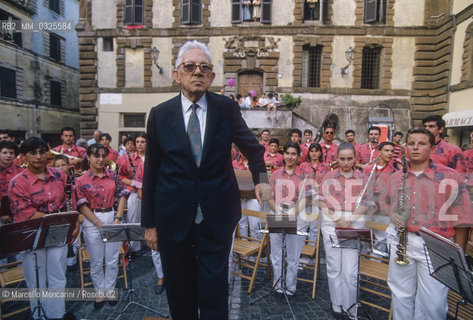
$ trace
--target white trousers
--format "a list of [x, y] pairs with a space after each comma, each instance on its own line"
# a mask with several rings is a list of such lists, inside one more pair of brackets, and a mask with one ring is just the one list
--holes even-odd
[[[126, 222], [129, 223], [140, 223], [141, 221], [141, 201], [138, 196], [137, 192], [132, 192], [129, 196], [127, 200], [127, 207]], [[138, 251], [141, 249], [141, 245], [140, 241], [131, 241], [129, 251], [134, 252]]]
[[[334, 247], [332, 243], [338, 244], [338, 240], [336, 236], [335, 227], [335, 223], [325, 215], [323, 215], [321, 228], [326, 258], [326, 263], [328, 283], [331, 302], [333, 311], [338, 312], [342, 312], [341, 307], [348, 311], [351, 306], [356, 303], [357, 287], [358, 259], [358, 250], [349, 248]], [[352, 222], [351, 227], [360, 227], [364, 226], [364, 217]], [[341, 211], [336, 213], [341, 217], [347, 219], [351, 219], [351, 212], [345, 212]]]
[[[24, 274], [27, 286], [30, 288], [37, 288], [35, 272], [35, 253], [37, 258], [39, 286], [39, 288], [62, 289], [66, 288], [66, 270], [67, 246], [60, 246], [35, 250], [34, 252], [30, 252], [24, 253], [22, 257], [23, 263]], [[65, 303], [63, 299], [49, 299], [45, 300], [41, 300], [43, 307], [48, 318], [62, 318], [65, 312]], [[30, 299], [31, 311], [37, 306], [37, 299]], [[33, 318], [39, 317], [37, 311], [33, 314]]]
[[[87, 250], [89, 251], [90, 257], [91, 278], [95, 289], [99, 290], [115, 288], [115, 285], [118, 272], [118, 261], [121, 242], [113, 242], [103, 243], [100, 231], [100, 229], [92, 224], [88, 219], [85, 219], [82, 227]], [[112, 224], [114, 219], [114, 210], [104, 213], [95, 213], [95, 214], [103, 224]], [[105, 270], [103, 268], [105, 262]]]
[[394, 259], [397, 258], [396, 249], [398, 242], [397, 238], [392, 235], [391, 250], [388, 278], [388, 284], [392, 292], [393, 320], [408, 320], [412, 319], [419, 320], [425, 319], [426, 320], [443, 320], [447, 318], [448, 305], [447, 300], [448, 288], [434, 278], [429, 274], [429, 270], [424, 250], [424, 242], [421, 237], [409, 232], [408, 235], [408, 241], [406, 253], [410, 263], [403, 266], [397, 264]]
[[[286, 237], [286, 256], [285, 258], [287, 263], [286, 278], [286, 286], [289, 291], [289, 294], [296, 292], [298, 266], [301, 252], [304, 241], [304, 237], [299, 235], [287, 234]], [[271, 260], [273, 268], [274, 278], [275, 283], [281, 276], [281, 270], [283, 258], [282, 253], [283, 238], [282, 234], [270, 233], [271, 251]], [[280, 289], [282, 285], [280, 280], [276, 285], [275, 290]]]
[[[262, 234], [261, 234], [259, 225], [260, 219], [256, 217], [242, 215], [242, 216], [239, 222], [239, 229], [240, 235], [246, 236], [250, 236], [257, 239], [262, 239]], [[256, 199], [250, 199], [248, 200], [241, 200], [241, 205], [242, 209], [247, 209], [251, 210], [260, 211], [261, 207]]]
[[158, 279], [162, 279], [164, 277], [162, 269], [162, 264], [159, 251], [153, 250], [151, 252], [152, 254], [152, 258], [153, 262], [156, 272]]

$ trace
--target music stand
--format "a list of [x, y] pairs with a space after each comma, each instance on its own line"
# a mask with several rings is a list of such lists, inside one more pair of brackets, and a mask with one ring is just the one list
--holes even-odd
[[[78, 212], [67, 212], [47, 215], [41, 218], [28, 220], [21, 222], [9, 224], [0, 227], [0, 257], [4, 257], [26, 251], [33, 251], [35, 264], [35, 271], [36, 289], [39, 289], [39, 266], [38, 266], [36, 250], [50, 247], [61, 246], [72, 242], [72, 234], [78, 218]], [[38, 319], [48, 319], [40, 298], [38, 294], [37, 300], [37, 304], [31, 312], [33, 316], [36, 311], [38, 311]]]
[[421, 236], [425, 243], [424, 249], [428, 264], [430, 275], [457, 293], [462, 297], [462, 301], [456, 303], [455, 318], [457, 320], [459, 305], [464, 305], [468, 302], [473, 303], [473, 275], [469, 270], [462, 248], [457, 244], [425, 228], [421, 228], [420, 231]]
[[[273, 285], [273, 291], [280, 282], [283, 295], [287, 303], [293, 319], [297, 319], [296, 318], [294, 313], [288, 297], [287, 292], [291, 292], [293, 294], [290, 290], [287, 289], [286, 278], [286, 266], [284, 262], [286, 254], [286, 235], [289, 234], [304, 236], [308, 234], [305, 232], [299, 232], [297, 228], [297, 217], [293, 215], [281, 214], [266, 214], [266, 230], [261, 232], [267, 233], [282, 234], [281, 259], [281, 273], [278, 279]], [[262, 296], [251, 302], [251, 304], [261, 299], [267, 295], [267, 294]]]
[[[368, 244], [371, 249], [373, 240], [372, 239], [372, 230], [368, 228], [335, 227], [336, 237], [330, 236], [331, 245], [335, 248], [346, 249], [354, 249], [358, 251], [357, 283], [356, 301], [351, 306], [346, 309], [341, 306], [341, 309], [344, 314], [350, 318], [356, 319], [358, 316], [358, 309], [360, 309], [361, 305], [359, 301], [360, 291], [360, 274], [359, 270], [360, 260], [360, 255], [362, 248], [362, 243], [364, 242]], [[354, 308], [354, 314], [350, 310]], [[365, 314], [369, 319], [369, 317], [365, 312]]]
[[[103, 230], [102, 237], [104, 243], [112, 242], [133, 241], [140, 241], [145, 240], [144, 236], [145, 230], [139, 223], [124, 223], [118, 224], [103, 225], [102, 230]], [[129, 286], [125, 300], [126, 304], [116, 319], [122, 318], [121, 317], [132, 304], [154, 313], [164, 318], [168, 318], [169, 316], [134, 300], [133, 298], [134, 294], [139, 302], [139, 297], [135, 292], [132, 282], [132, 258], [129, 250], [127, 253], [128, 262]]]

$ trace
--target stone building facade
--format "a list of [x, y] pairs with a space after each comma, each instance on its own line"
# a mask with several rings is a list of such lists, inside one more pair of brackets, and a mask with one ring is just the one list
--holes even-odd
[[452, 11], [452, 20], [449, 25], [450, 43], [451, 56], [449, 72], [449, 85], [447, 93], [448, 108], [447, 108], [448, 113], [443, 117], [446, 121], [451, 143], [461, 146], [470, 144], [470, 133], [473, 132], [473, 18], [473, 6], [469, 0], [457, 0], [453, 2]]
[[[113, 1], [81, 0], [79, 25], [81, 129], [82, 135], [90, 136], [96, 128], [109, 132], [116, 141], [120, 134], [144, 130], [147, 115], [151, 107], [174, 96], [180, 89], [172, 78], [172, 71], [179, 48], [186, 40], [197, 39], [209, 45], [216, 75], [211, 91], [219, 91], [223, 86], [226, 94], [245, 94], [250, 91], [288, 93], [302, 97], [302, 104], [293, 112], [317, 127], [327, 113], [334, 112], [339, 116], [341, 136], [346, 129], [355, 129], [358, 143], [365, 143], [367, 126], [377, 124], [387, 127], [389, 135], [398, 130], [405, 131], [413, 125], [417, 125], [424, 116], [433, 113], [444, 114], [447, 110], [450, 53], [453, 25], [450, 0], [262, 0], [257, 14], [252, 6], [248, 7], [240, 0], [117, 0]], [[460, 11], [470, 12], [472, 5], [468, 5]], [[259, 129], [272, 126], [264, 122]]]
[[[79, 97], [79, 68], [77, 35], [74, 27], [78, 20], [79, 1], [75, 0], [6, 0], [0, 2], [0, 20], [4, 22], [9, 21], [25, 25], [20, 32], [13, 32], [4, 26], [0, 32], [0, 128], [9, 130], [18, 138], [37, 136], [44, 138], [53, 146], [58, 142], [60, 129], [64, 126], [73, 126], [78, 132], [80, 128]], [[48, 24], [39, 26], [39, 22], [63, 21], [67, 21], [63, 31], [46, 29]], [[33, 26], [29, 31], [26, 25]]]

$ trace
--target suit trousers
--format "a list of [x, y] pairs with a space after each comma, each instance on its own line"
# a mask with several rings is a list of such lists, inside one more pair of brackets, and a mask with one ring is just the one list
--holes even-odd
[[412, 320], [410, 319], [423, 320], [446, 319], [448, 308], [447, 298], [448, 292], [448, 288], [430, 275], [427, 260], [424, 249], [424, 242], [421, 237], [409, 232], [408, 235], [407, 256], [410, 262], [408, 265], [401, 266], [395, 262], [398, 239], [394, 234], [390, 233], [391, 245], [391, 252], [388, 276], [388, 284], [392, 292], [392, 297], [393, 319]]
[[[138, 196], [139, 195], [135, 192], [131, 192], [127, 200], [127, 205], [126, 222], [129, 223], [140, 223], [141, 221], [141, 201]], [[141, 245], [140, 241], [130, 241], [130, 251], [133, 252], [139, 251], [141, 249]]]
[[[35, 270], [35, 255], [36, 253], [38, 268], [39, 288], [60, 289], [64, 289], [66, 285], [66, 271], [67, 245], [62, 246], [46, 248], [36, 250], [32, 252], [25, 252], [22, 257], [23, 261], [24, 275], [28, 289], [37, 288]], [[62, 318], [65, 312], [65, 303], [63, 299], [49, 299], [41, 301], [48, 318]], [[31, 311], [37, 306], [37, 299], [30, 299]], [[38, 312], [37, 311], [33, 314], [33, 318], [38, 317]]]
[[159, 244], [165, 281], [165, 286], [172, 319], [177, 320], [223, 320], [228, 319], [228, 260], [232, 241], [230, 233], [226, 239], [217, 239], [209, 232], [205, 219], [199, 224], [193, 224], [189, 232], [182, 241], [177, 242], [159, 238]]
[[[85, 219], [83, 225], [83, 233], [86, 247], [90, 255], [90, 273], [94, 287], [97, 290], [111, 289], [115, 288], [116, 279], [118, 274], [118, 261], [121, 242], [113, 242], [103, 243], [99, 228], [93, 225], [89, 220]], [[102, 213], [95, 213], [95, 214], [103, 224], [112, 224], [114, 219], [114, 211]], [[103, 267], [105, 262], [105, 269]]]

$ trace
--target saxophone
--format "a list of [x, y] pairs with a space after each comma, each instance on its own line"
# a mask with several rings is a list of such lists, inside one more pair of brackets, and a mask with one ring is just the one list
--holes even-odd
[[410, 264], [406, 253], [408, 238], [407, 224], [410, 217], [410, 211], [408, 208], [407, 204], [409, 201], [409, 197], [406, 185], [407, 175], [407, 169], [408, 165], [407, 160], [404, 153], [405, 143], [401, 148], [401, 158], [403, 167], [403, 171], [402, 182], [399, 190], [399, 194], [397, 206], [397, 214], [403, 218], [404, 222], [404, 226], [398, 228], [398, 234], [399, 242], [397, 246], [397, 258], [395, 258], [395, 262], [400, 265], [405, 265]]

